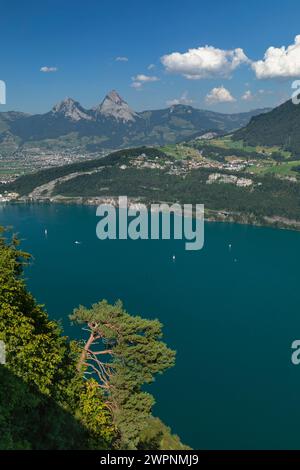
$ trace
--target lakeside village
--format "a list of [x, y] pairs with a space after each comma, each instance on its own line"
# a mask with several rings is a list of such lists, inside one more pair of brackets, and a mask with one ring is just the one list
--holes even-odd
[[[246, 164], [242, 159], [233, 156], [230, 162], [225, 163], [207, 159], [202, 156], [202, 152], [198, 151], [199, 157], [180, 160], [162, 160], [159, 156], [151, 159], [144, 154], [130, 160], [130, 165], [140, 169], [145, 168], [163, 170], [167, 172], [167, 174], [184, 177], [193, 170], [204, 168], [208, 169], [232, 171], [236, 173], [244, 171], [247, 165], [250, 166], [251, 162]], [[209, 175], [207, 182], [207, 184], [217, 183], [234, 184], [240, 187], [248, 187], [253, 185], [253, 180], [249, 178], [239, 177], [235, 174], [233, 175], [214, 172]], [[126, 170], [127, 165], [121, 165], [119, 169]]]
[[[253, 179], [244, 177], [238, 175], [239, 172], [243, 172], [257, 162], [248, 161], [247, 163], [242, 159], [235, 156], [230, 157], [226, 163], [208, 159], [202, 156], [202, 152], [197, 149], [197, 155], [190, 156], [182, 159], [171, 159], [160, 157], [150, 157], [143, 153], [131, 159], [125, 164], [119, 166], [120, 170], [125, 171], [131, 167], [139, 169], [145, 169], [165, 171], [167, 174], [171, 175], [184, 177], [191, 172], [202, 168], [214, 170], [208, 175], [207, 184], [221, 183], [226, 184], [232, 184], [242, 188], [251, 187], [254, 183]], [[19, 194], [15, 192], [3, 191], [0, 195], [0, 202], [9, 202], [19, 199]], [[17, 178], [17, 176], [7, 175], [0, 177], [0, 184], [5, 185]], [[39, 167], [45, 169], [55, 166], [51, 155], [49, 163]], [[83, 154], [75, 160], [83, 160]], [[74, 163], [73, 159], [67, 163]], [[222, 173], [219, 171], [226, 171], [226, 173]], [[66, 163], [64, 158], [64, 164]]]

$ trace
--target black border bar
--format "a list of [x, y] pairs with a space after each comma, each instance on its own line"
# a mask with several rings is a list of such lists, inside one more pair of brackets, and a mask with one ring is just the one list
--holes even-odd
[[90, 465], [93, 465], [93, 469], [105, 466], [113, 467], [120, 466], [124, 468], [132, 468], [165, 465], [175, 465], [180, 468], [196, 468], [203, 465], [207, 468], [207, 464], [212, 466], [218, 464], [221, 469], [223, 464], [229, 464], [238, 468], [245, 464], [275, 464], [300, 463], [300, 450], [290, 451], [208, 451], [204, 450], [178, 451], [91, 451], [65, 450], [31, 450], [27, 451], [19, 450], [0, 450], [0, 465], [8, 463], [14, 463], [19, 464], [23, 467], [28, 465], [40, 468], [44, 465], [58, 465], [62, 464], [78, 466], [85, 468], [91, 468]]

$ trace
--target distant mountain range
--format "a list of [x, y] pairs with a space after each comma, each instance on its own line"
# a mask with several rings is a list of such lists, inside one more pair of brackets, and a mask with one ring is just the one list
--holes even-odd
[[252, 118], [249, 124], [245, 127], [235, 132], [234, 137], [235, 140], [242, 140], [246, 143], [254, 146], [258, 145], [279, 146], [284, 148], [299, 156], [300, 159], [300, 105], [296, 105], [290, 100], [275, 108], [269, 112]]
[[67, 98], [53, 107], [51, 111], [44, 114], [29, 115], [16, 112], [6, 112], [0, 113], [0, 151], [11, 151], [22, 148], [36, 147], [50, 149], [73, 149], [80, 148], [89, 151], [95, 151], [142, 145], [161, 145], [173, 143], [200, 135], [211, 130], [221, 133], [231, 132], [248, 124], [252, 117], [268, 111], [268, 109], [258, 109], [246, 113], [224, 114], [195, 108], [191, 106], [178, 104], [165, 109], [139, 112], [133, 111], [114, 89], [107, 94], [101, 104], [89, 110], [82, 107], [80, 103], [70, 98]]

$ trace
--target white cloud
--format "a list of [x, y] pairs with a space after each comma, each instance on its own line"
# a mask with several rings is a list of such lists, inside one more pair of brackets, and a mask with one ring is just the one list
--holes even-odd
[[300, 77], [300, 35], [296, 35], [294, 44], [287, 47], [283, 46], [278, 48], [272, 46], [267, 49], [264, 55], [264, 59], [252, 63], [252, 67], [258, 79], [285, 78]]
[[132, 76], [132, 80], [139, 82], [152, 82], [159, 81], [159, 78], [155, 76], [150, 76], [142, 74], [138, 74], [137, 76], [133, 77]]
[[115, 61], [124, 62], [128, 62], [129, 59], [125, 56], [119, 56], [115, 58]]
[[135, 81], [131, 83], [131, 87], [135, 88], [136, 89], [140, 89], [138, 90], [142, 89], [142, 84], [141, 82], [137, 82]]
[[59, 70], [57, 69], [59, 68], [55, 67], [44, 66], [40, 68], [40, 71], [46, 73], [56, 72]]
[[250, 101], [254, 99], [254, 96], [250, 90], [247, 90], [242, 96], [242, 100], [246, 101]]
[[148, 82], [155, 82], [160, 80], [158, 77], [154, 76], [147, 75], [143, 74], [139, 74], [137, 75], [132, 77], [132, 81], [131, 86], [132, 87], [138, 90], [141, 90], [143, 85]]
[[172, 106], [180, 104], [187, 105], [191, 105], [193, 102], [193, 100], [188, 98], [188, 93], [186, 90], [181, 96], [180, 98], [169, 100], [165, 101], [168, 106]]
[[271, 90], [259, 89], [258, 92], [260, 95], [271, 95], [275, 92]]
[[162, 64], [163, 64], [168, 72], [181, 74], [188, 79], [196, 79], [211, 78], [220, 76], [225, 77], [229, 77], [231, 73], [241, 64], [249, 62], [249, 61], [242, 48], [237, 48], [233, 50], [224, 50], [209, 46], [207, 46], [190, 49], [184, 53], [174, 52], [168, 55], [164, 55], [161, 59]]
[[228, 90], [222, 86], [221, 87], [217, 87], [212, 89], [208, 94], [206, 97], [206, 102], [209, 104], [223, 103], [227, 102], [227, 103], [231, 102], [235, 102], [236, 100], [231, 94], [229, 90]]
[[151, 63], [153, 64], [148, 64], [150, 65], [146, 68], [149, 70], [151, 70], [155, 68], [156, 67], [155, 64]]

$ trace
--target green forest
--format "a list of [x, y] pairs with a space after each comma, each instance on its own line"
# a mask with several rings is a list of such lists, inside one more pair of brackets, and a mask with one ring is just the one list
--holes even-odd
[[263, 145], [272, 146], [277, 145], [294, 154], [295, 159], [299, 157], [300, 153], [300, 111], [299, 106], [292, 104], [294, 103], [290, 100], [275, 108], [271, 111], [267, 113], [252, 117], [250, 123], [245, 127], [236, 131], [233, 135], [233, 140], [242, 140], [249, 145]]
[[[116, 196], [123, 194], [133, 198], [141, 198], [146, 202], [154, 202], [165, 201], [170, 203], [175, 202], [194, 204], [204, 202], [206, 209], [221, 211], [227, 211], [251, 215], [261, 219], [266, 216], [280, 216], [300, 220], [300, 185], [289, 181], [276, 179], [272, 176], [251, 176], [254, 182], [254, 186], [249, 188], [238, 187], [232, 184], [221, 183], [211, 184], [206, 183], [211, 170], [205, 169], [195, 170], [184, 177], [169, 174], [165, 171], [158, 170], [129, 168], [124, 172], [117, 167], [107, 167], [102, 172], [89, 175], [80, 175], [73, 179], [56, 185], [55, 194], [72, 197], [90, 197], [103, 195]], [[249, 175], [240, 173], [240, 176], [250, 177]], [[229, 172], [219, 171], [223, 174], [229, 174]]]
[[144, 390], [143, 386], [152, 382], [157, 375], [162, 373], [175, 364], [175, 353], [162, 340], [162, 324], [158, 321], [130, 315], [119, 301], [112, 305], [103, 300], [89, 307], [79, 306], [70, 316], [70, 321], [88, 330], [88, 339], [84, 341], [71, 341], [63, 333], [59, 324], [49, 318], [44, 307], [38, 304], [27, 289], [24, 277], [24, 268], [32, 261], [31, 256], [20, 249], [20, 241], [9, 231], [1, 227], [0, 232], [0, 340], [4, 342], [6, 349], [6, 362], [0, 365], [0, 449], [154, 449], [187, 449], [160, 419], [152, 415], [154, 397]]

